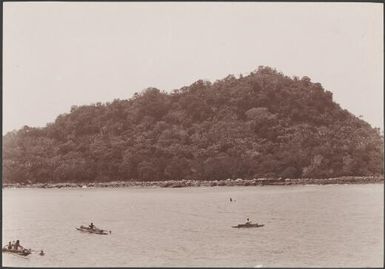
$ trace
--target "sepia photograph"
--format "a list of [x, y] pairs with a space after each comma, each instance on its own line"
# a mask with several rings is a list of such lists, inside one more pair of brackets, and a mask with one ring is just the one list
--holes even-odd
[[1, 267], [62, 267], [159, 267], [306, 268], [339, 267], [384, 268], [384, 4], [374, 2], [141, 2], [119, 1], [4, 1], [2, 5], [2, 258]]

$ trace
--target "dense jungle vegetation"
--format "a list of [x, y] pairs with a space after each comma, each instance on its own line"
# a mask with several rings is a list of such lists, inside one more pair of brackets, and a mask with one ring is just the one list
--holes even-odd
[[326, 90], [318, 83], [312, 83], [309, 77], [291, 78], [268, 67], [260, 67], [248, 75], [237, 78], [232, 75], [214, 82], [199, 80], [191, 85], [167, 93], [155, 88], [146, 89], [127, 100], [116, 99], [112, 102], [72, 107], [70, 113], [59, 115], [55, 121], [42, 128], [24, 127], [3, 136], [3, 183], [68, 182], [95, 182], [108, 181], [188, 179], [207, 180], [234, 178], [280, 177], [285, 178], [314, 178], [356, 175], [383, 175], [383, 138], [379, 131], [341, 107], [333, 101], [331, 92]]

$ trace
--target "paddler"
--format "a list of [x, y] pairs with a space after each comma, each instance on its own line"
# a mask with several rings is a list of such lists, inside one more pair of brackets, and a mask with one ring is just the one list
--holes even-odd
[[18, 240], [16, 240], [16, 242], [14, 246], [16, 251], [17, 250], [18, 250], [19, 247], [22, 248], [21, 244], [20, 246], [20, 241]]
[[91, 221], [91, 224], [89, 226], [90, 229], [94, 229], [94, 227], [95, 227], [93, 223]]
[[251, 220], [250, 222], [249, 218], [247, 218], [246, 224], [251, 224]]
[[44, 256], [45, 254], [42, 249], [39, 254], [40, 256]]
[[12, 244], [10, 240], [8, 244], [8, 249], [11, 250], [12, 248]]

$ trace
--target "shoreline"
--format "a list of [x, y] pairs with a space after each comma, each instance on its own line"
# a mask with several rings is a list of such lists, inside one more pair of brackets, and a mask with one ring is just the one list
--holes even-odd
[[344, 176], [346, 177], [326, 178], [305, 178], [293, 179], [271, 178], [243, 179], [239, 178], [237, 179], [215, 180], [184, 180], [150, 181], [122, 181], [100, 182], [76, 183], [44, 183], [22, 184], [18, 183], [14, 184], [9, 184], [3, 183], [2, 188], [105, 188], [112, 187], [116, 188], [133, 187], [137, 187], [144, 188], [148, 187], [167, 188], [199, 187], [232, 186], [253, 186], [286, 185], [317, 185], [340, 184], [364, 184], [384, 182], [384, 176]]

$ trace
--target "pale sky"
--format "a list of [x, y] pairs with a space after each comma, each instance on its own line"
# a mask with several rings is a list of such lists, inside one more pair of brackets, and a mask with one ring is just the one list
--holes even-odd
[[367, 121], [374, 127], [380, 127], [383, 131], [383, 8], [381, 4], [365, 3], [261, 3], [255, 2], [231, 3], [203, 2], [199, 3], [59, 2], [4, 2], [3, 7], [3, 134], [26, 125], [33, 127], [42, 127], [62, 113], [68, 113], [71, 106], [111, 101], [116, 98], [128, 99], [136, 92], [151, 86], [167, 91], [189, 85], [199, 79], [215, 80], [224, 78], [229, 74], [247, 74], [261, 65], [270, 66], [290, 76], [309, 76], [313, 82], [320, 82], [326, 90], [332, 91], [334, 100], [344, 108]]

